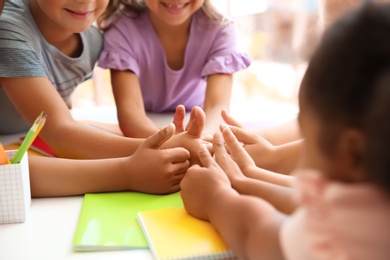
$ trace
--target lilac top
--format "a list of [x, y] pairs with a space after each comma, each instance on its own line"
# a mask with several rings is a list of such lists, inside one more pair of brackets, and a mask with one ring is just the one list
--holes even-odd
[[139, 16], [131, 17], [124, 15], [117, 21], [115, 25], [104, 33], [104, 47], [98, 65], [104, 69], [127, 70], [133, 71], [138, 76], [146, 111], [159, 112], [174, 111], [177, 105], [182, 104], [188, 109], [197, 106], [203, 107], [206, 87], [206, 76], [219, 73], [231, 74], [250, 65], [250, 58], [245, 54], [238, 51], [236, 41], [236, 27], [233, 22], [222, 24], [215, 22], [210, 22], [209, 18], [201, 11], [197, 11], [193, 16], [190, 28], [190, 34], [187, 44], [183, 68], [179, 70], [172, 70], [167, 63], [164, 49], [151, 24], [148, 10], [144, 10]]

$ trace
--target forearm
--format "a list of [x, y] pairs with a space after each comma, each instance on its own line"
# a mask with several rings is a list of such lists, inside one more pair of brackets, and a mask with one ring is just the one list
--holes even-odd
[[288, 143], [275, 147], [273, 154], [273, 165], [269, 170], [280, 173], [285, 174], [290, 174], [296, 167], [300, 158], [303, 140], [299, 140]]
[[73, 121], [65, 122], [58, 126], [55, 126], [49, 129], [45, 126], [42, 130], [41, 134], [43, 138], [49, 145], [51, 147], [58, 157], [80, 159], [94, 159], [118, 157], [128, 156], [134, 153], [144, 139], [127, 138], [125, 137], [109, 133], [92, 127], [79, 124]]
[[159, 130], [152, 121], [146, 116], [145, 109], [141, 87], [139, 81], [138, 76], [131, 71], [124, 71], [110, 70], [111, 74], [111, 83], [117, 109], [119, 125], [124, 135], [130, 137], [140, 137], [145, 138], [153, 134]]
[[251, 149], [251, 151], [247, 150], [253, 159], [257, 167], [273, 172], [285, 174], [289, 174], [293, 170], [294, 170], [301, 154], [302, 140], [292, 142], [277, 146], [264, 150], [264, 146], [261, 145]]
[[129, 108], [128, 111], [119, 111], [118, 116], [118, 120], [120, 128], [124, 135], [124, 136], [136, 138], [146, 138], [155, 133], [160, 129], [156, 126], [153, 122], [146, 114], [144, 110], [140, 108], [136, 109], [132, 108]]
[[245, 172], [245, 176], [254, 179], [274, 184], [285, 187], [291, 187], [293, 186], [293, 182], [295, 177], [288, 175], [281, 174], [263, 169], [258, 167], [253, 167]]
[[206, 92], [203, 109], [204, 109], [206, 116], [206, 125], [204, 131], [205, 133], [213, 134], [217, 131], [219, 131], [219, 127], [223, 120], [221, 116], [221, 111], [224, 110], [229, 111], [230, 101], [233, 82], [233, 74], [216, 74], [208, 76]]
[[218, 203], [214, 203], [210, 208], [208, 216], [211, 223], [217, 230], [229, 247], [236, 255], [240, 259], [282, 259], [282, 253], [279, 244], [278, 235], [282, 219], [281, 215], [276, 212], [269, 204], [259, 199], [252, 197], [239, 195], [231, 191], [225, 193], [218, 197]]
[[224, 110], [222, 109], [227, 110], [226, 106], [222, 105], [218, 105], [210, 107], [205, 107], [204, 109], [206, 117], [206, 122], [204, 130], [204, 132], [212, 135], [219, 130], [221, 123], [223, 123], [223, 120], [221, 116], [221, 111]]
[[232, 185], [235, 190], [241, 194], [249, 195], [261, 198], [267, 201], [277, 209], [282, 212], [286, 214], [291, 214], [296, 209], [297, 205], [293, 197], [292, 192], [292, 188], [288, 187], [280, 186], [275, 184], [253, 179], [249, 178], [241, 178], [241, 179], [233, 181]]
[[81, 195], [86, 193], [122, 191], [126, 190], [126, 183], [123, 171], [120, 166], [123, 158], [99, 160], [74, 160], [54, 158], [50, 158], [38, 156], [29, 156], [29, 163], [31, 194], [32, 197], [49, 197], [62, 196]]
[[258, 133], [262, 136], [268, 141], [275, 146], [280, 145], [299, 140], [302, 138], [297, 120], [293, 120], [282, 124], [265, 128], [258, 130]]

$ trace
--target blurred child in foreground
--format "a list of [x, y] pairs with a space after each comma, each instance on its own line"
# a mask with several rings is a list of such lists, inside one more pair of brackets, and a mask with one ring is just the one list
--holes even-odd
[[[297, 170], [294, 182], [297, 199], [297, 208], [291, 217], [286, 217], [265, 200], [241, 194], [234, 190], [228, 176], [243, 175], [238, 166], [227, 153], [220, 134], [214, 136], [215, 161], [204, 148], [199, 155], [203, 167], [192, 166], [181, 183], [181, 192], [185, 207], [189, 213], [199, 218], [210, 221], [237, 256], [243, 259], [390, 259], [390, 231], [390, 162], [387, 157], [390, 152], [390, 33], [390, 5], [365, 4], [362, 8], [344, 17], [327, 31], [310, 62], [302, 83], [299, 95], [299, 122], [304, 140], [302, 169]], [[230, 150], [241, 149], [229, 128], [225, 126], [223, 134]]]

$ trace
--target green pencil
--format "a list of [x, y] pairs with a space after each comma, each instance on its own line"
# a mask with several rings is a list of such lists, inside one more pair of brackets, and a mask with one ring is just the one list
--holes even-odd
[[39, 132], [43, 125], [47, 117], [43, 117], [43, 112], [41, 112], [41, 113], [38, 117], [34, 122], [32, 126], [29, 130], [26, 136], [18, 150], [15, 155], [11, 161], [12, 165], [13, 164], [21, 163], [20, 162], [24, 155], [27, 150], [29, 149], [35, 138], [39, 133]]

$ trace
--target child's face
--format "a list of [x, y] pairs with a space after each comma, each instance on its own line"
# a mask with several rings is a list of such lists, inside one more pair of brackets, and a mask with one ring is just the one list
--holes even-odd
[[43, 19], [61, 28], [74, 33], [78, 33], [87, 30], [97, 19], [104, 11], [107, 5], [109, 0], [37, 0], [29, 0], [31, 1], [36, 1], [36, 6], [41, 10], [38, 10], [38, 19]]
[[194, 13], [201, 8], [205, 0], [145, 0], [145, 3], [150, 11], [152, 15], [160, 21], [168, 25], [172, 25], [174, 26], [181, 25], [188, 21], [191, 17], [193, 13]]

